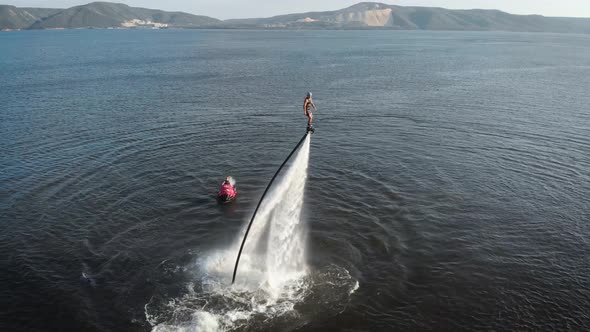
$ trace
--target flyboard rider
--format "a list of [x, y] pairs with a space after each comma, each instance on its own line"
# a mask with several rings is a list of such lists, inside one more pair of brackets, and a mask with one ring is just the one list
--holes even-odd
[[303, 104], [304, 114], [308, 119], [308, 124], [307, 131], [310, 132], [311, 130], [312, 134], [315, 130], [312, 125], [313, 118], [313, 114], [311, 111], [312, 106], [314, 110], [317, 111], [317, 109], [315, 105], [312, 100], [312, 93], [308, 92]]

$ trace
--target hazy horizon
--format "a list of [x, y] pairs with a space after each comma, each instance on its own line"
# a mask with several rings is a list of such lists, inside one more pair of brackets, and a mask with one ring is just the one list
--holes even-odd
[[[181, 11], [198, 15], [203, 15], [221, 19], [270, 17], [277, 15], [317, 11], [327, 11], [336, 10], [348, 7], [363, 1], [357, 0], [327, 0], [320, 2], [308, 0], [302, 0], [297, 3], [282, 3], [269, 0], [253, 0], [248, 2], [232, 0], [205, 0], [201, 1], [171, 0], [164, 3], [154, 0], [120, 0], [106, 2], [123, 3], [135, 7], [141, 7], [171, 11]], [[400, 0], [396, 1], [375, 1], [384, 3], [405, 6], [439, 7], [451, 9], [498, 9], [509, 13], [522, 15], [533, 14], [560, 17], [590, 17], [590, 3], [586, 0], [566, 0], [559, 2], [543, 0], [539, 1], [529, 0], [524, 0], [516, 2], [507, 0], [499, 0], [491, 4], [487, 1], [481, 0]], [[88, 0], [5, 0], [0, 3], [22, 7], [66, 8], [93, 2]]]

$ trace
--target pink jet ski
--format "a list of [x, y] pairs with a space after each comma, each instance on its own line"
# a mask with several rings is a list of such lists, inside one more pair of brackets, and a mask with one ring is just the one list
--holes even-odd
[[222, 184], [219, 190], [218, 196], [218, 200], [222, 203], [227, 203], [232, 201], [237, 195], [237, 190], [235, 187], [235, 180], [230, 176], [228, 176]]

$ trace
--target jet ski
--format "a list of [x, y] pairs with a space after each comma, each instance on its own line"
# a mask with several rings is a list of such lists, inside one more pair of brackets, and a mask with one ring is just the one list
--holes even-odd
[[235, 180], [230, 176], [229, 175], [221, 185], [218, 194], [218, 200], [222, 203], [228, 203], [234, 200], [238, 193], [236, 188], [235, 187]]

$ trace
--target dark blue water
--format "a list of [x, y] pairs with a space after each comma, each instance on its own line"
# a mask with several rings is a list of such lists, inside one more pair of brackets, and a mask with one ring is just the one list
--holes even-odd
[[[273, 173], [306, 130], [301, 104], [307, 90], [313, 91], [317, 107], [305, 199], [305, 221], [309, 230], [308, 253], [315, 290], [286, 315], [253, 318], [234, 326], [237, 330], [302, 331], [579, 331], [590, 329], [590, 36], [546, 34], [364, 31], [29, 31], [0, 33], [0, 329], [6, 331], [142, 331], [183, 322], [195, 328], [200, 317], [174, 316], [176, 303], [190, 313], [209, 301], [200, 291], [196, 261], [235, 240]], [[218, 184], [229, 173], [237, 179], [241, 197], [232, 206], [219, 206], [214, 198]], [[334, 271], [348, 271], [359, 287], [350, 295], [339, 288], [343, 282]], [[204, 302], [178, 301], [190, 293]]]

